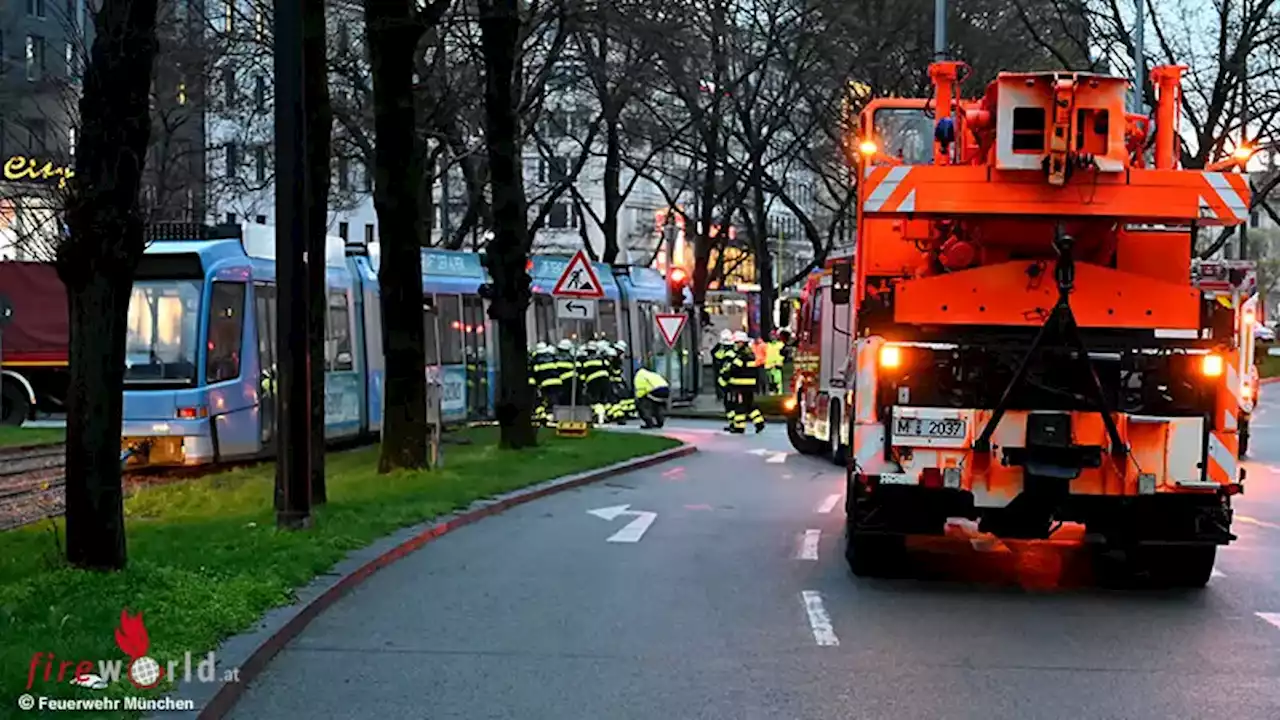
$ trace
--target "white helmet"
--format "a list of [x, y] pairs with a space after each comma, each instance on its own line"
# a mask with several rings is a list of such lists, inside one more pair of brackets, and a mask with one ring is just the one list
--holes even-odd
[[603, 349], [604, 353], [607, 357], [612, 358], [617, 357], [618, 353], [614, 348], [610, 347], [606, 344]]
[[538, 342], [535, 346], [535, 353], [543, 353], [549, 351], [551, 348], [547, 343], [543, 342]]
[[628, 347], [626, 341], [618, 340], [613, 346], [621, 353], [625, 353]]
[[731, 343], [733, 340], [733, 332], [728, 329], [723, 329], [720, 334], [720, 343]]
[[557, 347], [562, 350], [570, 350], [573, 348], [573, 344], [571, 340], [567, 339], [563, 339], [558, 343]]
[[737, 331], [733, 336], [734, 342], [739, 343], [746, 343], [750, 341], [750, 339], [746, 332], [742, 331]]

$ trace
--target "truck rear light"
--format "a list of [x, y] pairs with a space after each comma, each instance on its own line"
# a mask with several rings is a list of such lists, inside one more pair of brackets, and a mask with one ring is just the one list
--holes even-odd
[[1224, 363], [1223, 359], [1220, 355], [1212, 354], [1203, 356], [1201, 367], [1202, 374], [1206, 377], [1213, 378], [1220, 377], [1224, 371]]
[[932, 489], [939, 489], [943, 487], [943, 476], [940, 468], [923, 468], [919, 478], [919, 483], [921, 487]]
[[194, 406], [190, 407], [181, 407], [177, 409], [176, 413], [177, 419], [193, 419], [204, 418], [208, 416], [208, 409], [204, 406]]
[[895, 369], [900, 367], [902, 363], [902, 352], [901, 348], [896, 346], [886, 345], [880, 349], [878, 358], [880, 367], [887, 369]]
[[789, 395], [782, 400], [782, 409], [786, 412], [790, 412], [795, 409], [797, 402], [795, 395]]

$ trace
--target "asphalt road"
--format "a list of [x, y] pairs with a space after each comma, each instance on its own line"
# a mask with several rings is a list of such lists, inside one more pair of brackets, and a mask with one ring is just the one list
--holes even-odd
[[[1237, 544], [1219, 552], [1218, 575], [1201, 591], [1103, 590], [1092, 584], [1083, 551], [1067, 542], [978, 550], [965, 538], [933, 542], [912, 552], [915, 578], [865, 581], [851, 576], [842, 557], [843, 479], [838, 467], [792, 453], [780, 426], [746, 438], [721, 435], [716, 423], [680, 422], [673, 433], [698, 443], [700, 454], [532, 503], [452, 533], [383, 571], [318, 618], [247, 691], [234, 713], [235, 718], [432, 718], [608, 719], [763, 718], [1170, 720], [1216, 718], [1275, 720], [1280, 717], [1280, 404], [1277, 391], [1257, 417], [1247, 494], [1238, 500]], [[628, 510], [657, 513], [641, 535], [645, 516], [588, 512], [626, 504]]]

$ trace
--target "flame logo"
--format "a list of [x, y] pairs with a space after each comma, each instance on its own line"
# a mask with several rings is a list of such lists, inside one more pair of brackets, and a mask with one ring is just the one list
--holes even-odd
[[115, 638], [118, 646], [125, 654], [134, 659], [145, 656], [149, 648], [149, 639], [141, 611], [135, 616], [130, 616], [126, 607], [121, 613], [120, 625], [115, 631]]

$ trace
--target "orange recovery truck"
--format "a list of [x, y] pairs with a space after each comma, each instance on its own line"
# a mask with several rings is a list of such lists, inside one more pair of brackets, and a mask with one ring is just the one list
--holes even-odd
[[[847, 456], [847, 559], [855, 575], [871, 575], [897, 568], [909, 534], [943, 534], [947, 518], [966, 517], [999, 538], [1045, 539], [1065, 522], [1084, 524], [1086, 542], [1107, 551], [1121, 551], [1130, 568], [1166, 584], [1204, 586], [1211, 574], [1218, 546], [1233, 542], [1231, 498], [1244, 491], [1245, 473], [1239, 461], [1242, 366], [1238, 308], [1229, 308], [1193, 282], [1193, 241], [1198, 227], [1236, 225], [1248, 218], [1249, 190], [1241, 171], [1247, 152], [1200, 171], [1178, 167], [1182, 66], [1160, 66], [1151, 71], [1158, 98], [1153, 120], [1125, 111], [1126, 79], [1076, 72], [1001, 73], [976, 101], [957, 96], [964, 63], [942, 60], [930, 66], [933, 98], [876, 98], [863, 107], [850, 151], [858, 181], [857, 240], [848, 291], [827, 293], [848, 343], [821, 353], [842, 378], [826, 400], [839, 399], [842, 408], [835, 448]], [[796, 398], [791, 437], [801, 451], [814, 451], [816, 422], [794, 422], [805, 402]]]

